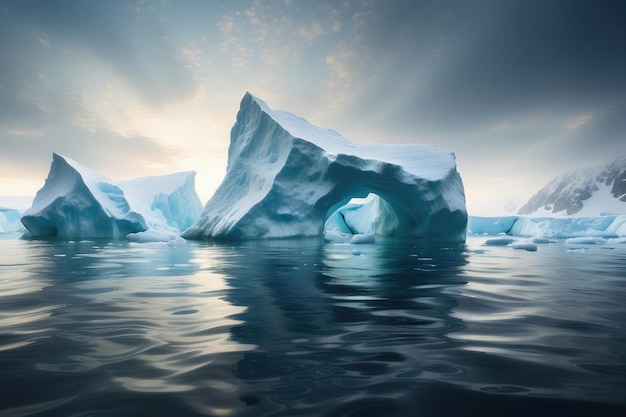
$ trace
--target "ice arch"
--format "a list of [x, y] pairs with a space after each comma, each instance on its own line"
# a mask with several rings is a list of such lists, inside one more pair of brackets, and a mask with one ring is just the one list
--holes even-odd
[[360, 144], [350, 142], [334, 131], [320, 128], [293, 114], [272, 109], [263, 101], [247, 93], [241, 103], [236, 122], [232, 129], [226, 176], [214, 195], [206, 205], [201, 218], [182, 235], [186, 238], [198, 239], [205, 238], [247, 239], [321, 235], [328, 216], [336, 209], [344, 205], [353, 197], [364, 197], [371, 193], [379, 194], [392, 207], [398, 222], [395, 234], [445, 240], [464, 240], [467, 218], [462, 180], [456, 169], [455, 154], [430, 145], [405, 144], [401, 145]]
[[400, 220], [393, 207], [385, 199], [374, 193], [370, 193], [366, 198], [352, 198], [348, 203], [337, 208], [332, 208], [327, 214], [324, 226], [324, 233], [329, 232], [335, 232], [343, 234], [373, 234], [387, 236], [392, 236], [401, 233]]

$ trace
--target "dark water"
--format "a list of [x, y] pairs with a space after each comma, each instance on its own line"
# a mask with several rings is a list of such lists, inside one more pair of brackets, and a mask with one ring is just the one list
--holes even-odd
[[95, 242], [31, 241], [5, 237], [0, 240], [0, 416], [622, 416], [626, 416], [626, 244], [593, 245], [573, 250], [562, 242], [539, 246], [538, 252], [481, 246], [485, 239], [470, 238], [466, 244], [430, 246], [392, 239], [362, 246], [307, 240], [295, 240], [224, 245], [193, 243], [176, 247], [101, 241]]

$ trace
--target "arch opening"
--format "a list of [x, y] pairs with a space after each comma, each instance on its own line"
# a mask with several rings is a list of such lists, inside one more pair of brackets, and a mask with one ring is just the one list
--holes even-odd
[[364, 234], [372, 234], [382, 236], [393, 236], [398, 234], [401, 223], [400, 218], [390, 203], [381, 196], [375, 193], [370, 193], [365, 197], [346, 197], [347, 203], [339, 202], [330, 209], [326, 215], [323, 231], [325, 235], [329, 233], [335, 233], [351, 235]]

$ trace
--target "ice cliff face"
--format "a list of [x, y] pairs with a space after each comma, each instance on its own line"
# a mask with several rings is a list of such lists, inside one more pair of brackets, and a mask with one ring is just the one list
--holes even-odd
[[334, 131], [318, 127], [290, 113], [270, 109], [265, 102], [247, 93], [242, 99], [236, 122], [232, 129], [226, 176], [213, 197], [209, 200], [198, 222], [184, 232], [183, 237], [195, 239], [207, 238], [248, 239], [321, 235], [327, 218], [354, 197], [364, 197], [373, 192], [385, 200], [387, 223], [383, 219], [377, 227], [379, 232], [391, 235], [417, 236], [431, 239], [464, 240], [467, 218], [462, 180], [457, 170], [454, 154], [430, 145], [388, 145], [358, 144], [350, 142]]
[[195, 190], [195, 172], [181, 172], [160, 176], [145, 177], [124, 181], [118, 183], [128, 197], [133, 207], [137, 207], [143, 213], [157, 213], [155, 224], [150, 223], [151, 218], [156, 216], [145, 216], [150, 227], [156, 229], [160, 229], [164, 219], [166, 224], [180, 231], [187, 229], [198, 219], [204, 208]]
[[555, 178], [529, 199], [529, 201], [518, 210], [518, 214], [536, 214], [597, 215], [609, 213], [626, 214], [626, 156], [620, 156], [608, 165], [576, 170]]
[[197, 219], [202, 207], [194, 188], [194, 172], [172, 174], [158, 177], [149, 177], [118, 183], [79, 164], [71, 159], [55, 153], [48, 176], [42, 189], [37, 192], [32, 207], [27, 210], [21, 220], [32, 236], [48, 236], [53, 235], [70, 238], [120, 238], [128, 234], [152, 230], [172, 232], [186, 227]]

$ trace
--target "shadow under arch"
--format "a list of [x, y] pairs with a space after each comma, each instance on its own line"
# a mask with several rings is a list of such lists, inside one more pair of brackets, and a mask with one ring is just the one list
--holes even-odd
[[382, 236], [395, 236], [400, 230], [399, 218], [394, 208], [382, 197], [374, 193], [369, 193], [365, 198], [353, 197], [345, 204], [336, 208], [337, 204], [333, 206], [330, 211], [326, 214], [324, 224], [324, 234], [335, 232], [352, 235], [361, 234], [374, 234]]
[[404, 237], [416, 237], [447, 241], [451, 240], [464, 241], [467, 221], [466, 213], [461, 210], [451, 210], [442, 190], [447, 189], [452, 177], [436, 181], [414, 178], [406, 182], [398, 180], [405, 176], [401, 166], [389, 164], [380, 164], [375, 170], [367, 171], [355, 168], [359, 165], [349, 159], [358, 159], [349, 155], [338, 155], [336, 160], [328, 165], [328, 176], [334, 180], [335, 184], [332, 190], [317, 202], [315, 210], [323, 221], [319, 233], [323, 234], [326, 223], [335, 213], [355, 198], [365, 198], [371, 194], [378, 196], [377, 208], [372, 207], [379, 213], [377, 234]]
[[[393, 231], [389, 230], [387, 234], [391, 235], [406, 234], [418, 234], [424, 227], [428, 216], [424, 209], [419, 209], [420, 204], [415, 204], [415, 190], [408, 186], [396, 182], [392, 185], [387, 182], [383, 176], [373, 173], [360, 181], [347, 187], [337, 187], [324, 199], [319, 202], [321, 210], [325, 212], [324, 223], [338, 210], [345, 206], [354, 198], [364, 198], [373, 194], [378, 196], [378, 200], [383, 202], [387, 213], [391, 214], [395, 220]], [[340, 176], [350, 177], [349, 172]]]

